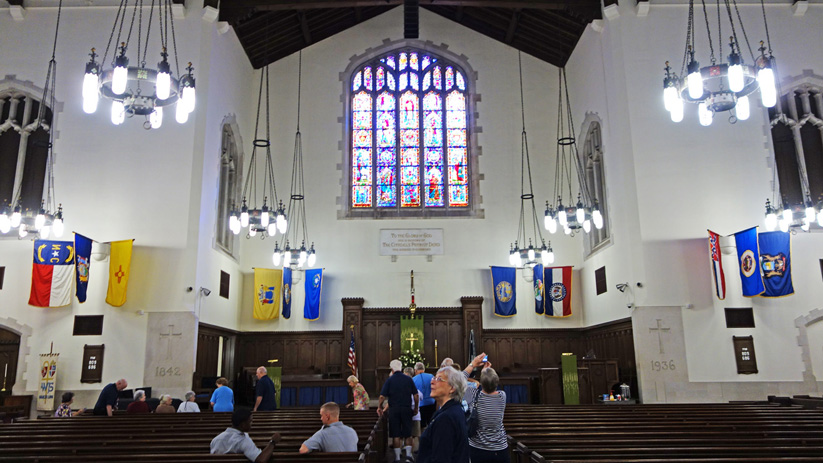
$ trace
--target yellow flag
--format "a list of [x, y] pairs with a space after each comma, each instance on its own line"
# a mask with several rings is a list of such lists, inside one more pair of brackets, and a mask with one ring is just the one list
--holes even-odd
[[129, 276], [132, 251], [133, 240], [113, 241], [111, 247], [109, 273], [109, 281], [106, 302], [112, 306], [119, 307], [123, 305], [126, 301], [127, 285]]
[[279, 318], [282, 288], [282, 270], [276, 269], [271, 269], [255, 268], [254, 284], [255, 292], [253, 318], [260, 320], [269, 320]]

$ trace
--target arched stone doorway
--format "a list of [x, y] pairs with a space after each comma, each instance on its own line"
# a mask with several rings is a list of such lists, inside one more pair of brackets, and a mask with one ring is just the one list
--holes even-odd
[[12, 394], [12, 388], [16, 381], [16, 375], [20, 348], [21, 336], [13, 331], [4, 328], [0, 325], [0, 373], [0, 395], [6, 396]]

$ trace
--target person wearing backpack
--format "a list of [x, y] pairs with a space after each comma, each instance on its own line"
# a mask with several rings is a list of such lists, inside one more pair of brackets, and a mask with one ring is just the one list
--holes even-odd
[[480, 353], [463, 372], [464, 376], [468, 377], [474, 369], [482, 366], [480, 378], [480, 387], [472, 393], [466, 393], [466, 400], [471, 411], [467, 424], [468, 430], [470, 455], [472, 463], [510, 463], [507, 438], [503, 423], [506, 401], [505, 392], [498, 390], [499, 382], [499, 377], [488, 361], [483, 361], [486, 357], [485, 353]]

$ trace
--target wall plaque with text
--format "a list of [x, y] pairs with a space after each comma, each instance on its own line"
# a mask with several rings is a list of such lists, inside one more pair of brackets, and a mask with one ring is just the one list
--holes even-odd
[[380, 229], [379, 255], [384, 256], [439, 255], [444, 255], [443, 236], [443, 229]]

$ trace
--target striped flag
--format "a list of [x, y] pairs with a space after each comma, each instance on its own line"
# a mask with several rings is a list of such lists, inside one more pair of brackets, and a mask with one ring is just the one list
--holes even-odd
[[572, 266], [564, 266], [562, 267], [547, 267], [544, 269], [545, 305], [545, 315], [555, 317], [567, 317], [572, 315], [572, 308], [571, 304], [572, 294]]
[[73, 289], [75, 253], [73, 242], [38, 240], [34, 240], [34, 246], [31, 287], [29, 305], [40, 307], [63, 307], [71, 304], [71, 294]]
[[351, 331], [351, 339], [348, 354], [348, 358], [347, 365], [351, 370], [353, 375], [357, 377], [357, 365], [355, 347], [355, 341], [353, 332], [353, 328]]
[[719, 235], [711, 230], [707, 230], [709, 234], [709, 244], [714, 278], [717, 296], [719, 300], [724, 300], [726, 291], [725, 284], [725, 278], [723, 269], [719, 244]]

